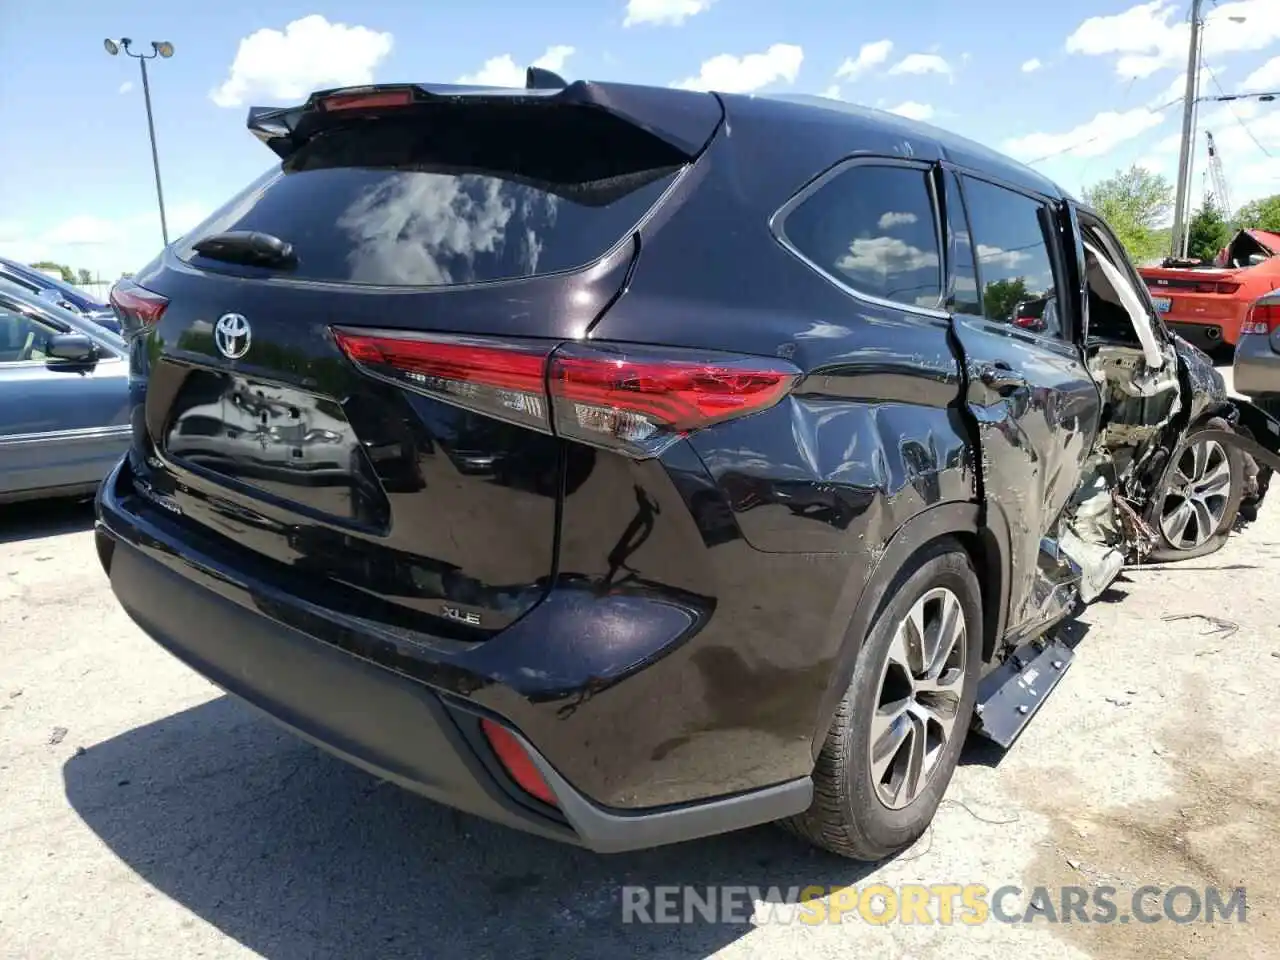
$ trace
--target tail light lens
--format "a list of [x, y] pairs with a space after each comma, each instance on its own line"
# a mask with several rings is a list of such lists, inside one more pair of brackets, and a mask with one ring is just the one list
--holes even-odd
[[789, 364], [756, 358], [712, 355], [694, 357], [683, 351], [664, 351], [604, 345], [568, 344], [557, 350], [551, 358], [549, 384], [557, 434], [596, 446], [619, 447], [638, 457], [654, 456], [685, 434], [714, 424], [766, 409], [780, 401], [799, 378], [799, 371]]
[[558, 804], [553, 792], [522, 745], [509, 730], [485, 717], [481, 722], [482, 731], [502, 766], [521, 789], [536, 799], [553, 806]]
[[334, 336], [342, 350], [364, 373], [493, 417], [640, 458], [656, 456], [681, 437], [707, 426], [762, 411], [777, 404], [802, 376], [798, 368], [784, 361], [725, 354], [593, 343], [553, 344], [335, 328]]
[[551, 344], [536, 345], [469, 338], [400, 333], [363, 332], [335, 329], [334, 335], [342, 351], [365, 372], [462, 407], [545, 432], [550, 432], [545, 386], [546, 363]]
[[1231, 295], [1236, 293], [1240, 287], [1240, 283], [1228, 282], [1202, 282], [1196, 284], [1194, 288], [1195, 292], [1209, 294]]
[[1258, 334], [1266, 336], [1280, 329], [1280, 300], [1270, 302], [1258, 302], [1253, 305], [1247, 318], [1242, 325], [1241, 334]]
[[143, 327], [153, 327], [159, 322], [168, 304], [168, 299], [159, 294], [149, 290], [128, 279], [121, 279], [112, 288], [109, 295], [110, 303], [120, 318], [124, 332], [131, 332]]

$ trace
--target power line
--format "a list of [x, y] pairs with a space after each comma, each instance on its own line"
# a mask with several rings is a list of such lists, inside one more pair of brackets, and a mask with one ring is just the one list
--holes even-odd
[[[1228, 108], [1236, 120], [1259, 149], [1269, 158], [1274, 156], [1262, 143], [1236, 111], [1233, 102], [1227, 99]], [[1211, 67], [1206, 62], [1203, 67], [1209, 74], [1212, 81], [1222, 96], [1226, 97], [1227, 95]]]
[[[1083, 141], [1026, 162], [1030, 166], [1075, 150], [1088, 145], [1104, 137], [1105, 133], [1100, 133]], [[1183, 103], [1183, 98], [1179, 97], [1149, 111], [1153, 113], [1160, 113], [1175, 105]]]

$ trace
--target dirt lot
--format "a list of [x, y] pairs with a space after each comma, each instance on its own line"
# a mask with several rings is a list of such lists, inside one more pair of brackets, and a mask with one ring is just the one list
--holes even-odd
[[[930, 835], [906, 855], [873, 871], [809, 851], [771, 827], [637, 855], [598, 857], [521, 835], [435, 806], [375, 780], [287, 736], [211, 687], [146, 640], [115, 605], [92, 549], [88, 510], [65, 506], [0, 512], [0, 956], [28, 958], [321, 957], [845, 957], [967, 957], [1103, 958], [1280, 957], [1279, 773], [1273, 714], [1262, 706], [1280, 681], [1280, 496], [1276, 492], [1259, 522], [1215, 557], [1178, 566], [1133, 570], [1082, 619], [1076, 663], [1035, 722], [1005, 757], [972, 745]], [[1051, 924], [753, 926], [748, 924], [622, 925], [619, 901], [623, 884], [863, 885], [873, 882], [1007, 885], [1170, 885], [1248, 887], [1245, 924]], [[1220, 617], [1239, 627], [1230, 636], [1196, 615]]]

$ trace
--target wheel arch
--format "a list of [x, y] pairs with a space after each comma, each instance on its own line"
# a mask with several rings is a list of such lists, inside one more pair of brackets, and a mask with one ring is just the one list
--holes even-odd
[[939, 504], [916, 515], [901, 526], [885, 544], [867, 579], [861, 584], [847, 583], [832, 624], [841, 634], [835, 662], [819, 707], [812, 743], [813, 757], [818, 756], [839, 704], [852, 679], [860, 648], [873, 622], [903, 578], [911, 560], [943, 539], [954, 539], [969, 555], [982, 592], [984, 628], [983, 659], [989, 661], [1006, 629], [1010, 578], [1008, 529], [999, 511], [987, 510], [977, 503], [954, 502]]

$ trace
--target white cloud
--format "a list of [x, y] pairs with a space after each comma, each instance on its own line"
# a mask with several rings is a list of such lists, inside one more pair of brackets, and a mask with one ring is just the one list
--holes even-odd
[[[1189, 25], [1185, 20], [1183, 4], [1177, 0], [1151, 0], [1114, 15], [1088, 17], [1068, 38], [1066, 44], [1068, 52], [1095, 56], [1116, 55], [1115, 70], [1122, 77], [1143, 77], [1186, 62], [1189, 44]], [[1219, 4], [1208, 14], [1203, 35], [1203, 55], [1215, 57], [1234, 52], [1264, 49], [1280, 37], [1280, 5], [1273, 0], [1237, 0]]]
[[889, 112], [914, 120], [923, 121], [930, 119], [934, 113], [934, 108], [930, 105], [909, 100], [889, 109]]
[[1100, 113], [1089, 121], [1063, 133], [1034, 133], [1006, 140], [1003, 145], [1003, 150], [1019, 160], [1026, 161], [1063, 153], [1071, 153], [1078, 157], [1103, 156], [1120, 144], [1135, 137], [1163, 122], [1165, 115], [1142, 108], [1135, 108], [1121, 113], [1109, 111]]
[[803, 59], [803, 49], [798, 45], [779, 43], [771, 46], [764, 52], [749, 54], [739, 57], [728, 54], [721, 54], [703, 62], [698, 76], [679, 81], [673, 86], [693, 90], [713, 90], [728, 93], [742, 93], [754, 91], [779, 81], [790, 83], [796, 81]]
[[[67, 264], [75, 269], [85, 268], [105, 279], [114, 280], [121, 272], [138, 270], [160, 251], [162, 241], [157, 210], [151, 207], [144, 211], [114, 218], [95, 213], [82, 213], [47, 225], [37, 226], [11, 221], [0, 224], [0, 254], [22, 262], [45, 260]], [[182, 201], [165, 205], [170, 237], [174, 239], [200, 222], [212, 211], [209, 205]]]
[[687, 19], [705, 11], [711, 6], [714, 0], [628, 0], [624, 24], [625, 28], [641, 24], [666, 25], [679, 26]]
[[1268, 61], [1250, 74], [1241, 83], [1238, 89], [1244, 91], [1273, 91], [1280, 90], [1280, 55]]
[[[476, 73], [462, 76], [456, 82], [463, 85], [520, 88], [524, 87], [526, 80], [526, 72], [524, 67], [518, 66], [510, 54], [502, 54], [486, 61]], [[557, 72], [562, 70], [570, 56], [575, 52], [575, 47], [564, 45], [556, 45], [548, 48], [541, 57], [533, 61], [533, 66]]]
[[1007, 251], [997, 246], [977, 244], [976, 249], [979, 266], [1000, 266], [1006, 269], [1012, 269], [1022, 262], [1030, 258], [1030, 254], [1024, 251], [1012, 250]]
[[126, 94], [132, 91], [134, 87], [133, 81], [125, 81], [119, 86], [118, 91], [119, 94]]
[[831, 84], [822, 94], [822, 96], [831, 99], [841, 99], [841, 87], [837, 84]]
[[897, 63], [888, 71], [890, 75], [907, 74], [923, 74], [936, 73], [946, 75], [952, 74], [952, 68], [944, 58], [935, 54], [925, 54], [915, 53], [907, 56]]
[[320, 15], [313, 14], [288, 23], [283, 31], [263, 28], [242, 39], [226, 80], [209, 94], [214, 103], [223, 107], [243, 106], [251, 96], [279, 100], [297, 100], [318, 89], [373, 83], [374, 68], [392, 51], [393, 34], [358, 26], [330, 22]]
[[838, 68], [835, 75], [837, 79], [848, 80], [853, 80], [887, 60], [893, 48], [892, 41], [886, 39], [867, 43], [862, 45], [856, 58], [846, 58]]
[[[1280, 192], [1280, 112], [1272, 108], [1274, 104], [1261, 105], [1255, 102], [1224, 103], [1200, 121], [1200, 129], [1212, 131], [1224, 166], [1233, 204], [1237, 207], [1250, 200]], [[1195, 171], [1206, 170], [1205, 143], [1202, 133], [1196, 146]], [[1270, 158], [1260, 149], [1259, 144], [1271, 153]]]
[[1031, 58], [1022, 63], [1020, 70], [1025, 73], [1032, 73], [1042, 68], [1042, 62], [1037, 58]]
[[898, 225], [909, 225], [917, 222], [918, 218], [915, 214], [908, 212], [896, 212], [890, 211], [881, 215], [878, 221], [878, 227], [882, 230], [886, 230]]

